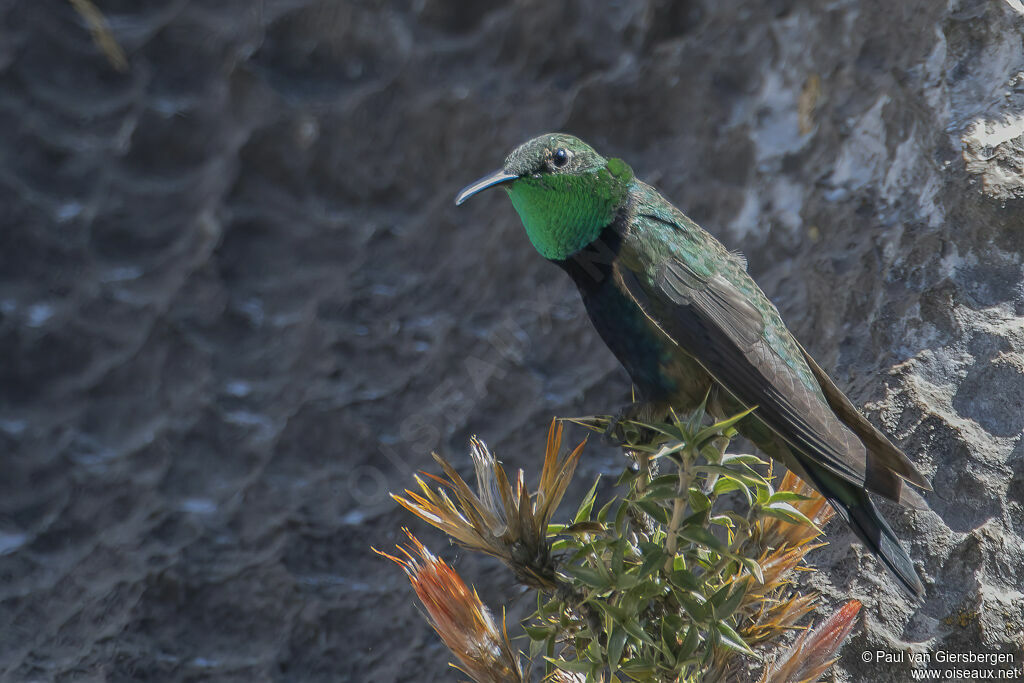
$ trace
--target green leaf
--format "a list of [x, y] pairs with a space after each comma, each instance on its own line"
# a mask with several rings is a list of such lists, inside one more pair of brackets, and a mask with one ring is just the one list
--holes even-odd
[[537, 656], [546, 651], [548, 646], [546, 640], [531, 640], [529, 650], [529, 655], [531, 660], [535, 660]]
[[668, 474], [666, 475], [661, 475], [654, 478], [648, 483], [648, 488], [666, 485], [676, 487], [678, 487], [679, 481], [679, 476], [676, 474]]
[[634, 469], [633, 467], [626, 467], [615, 483], [615, 487], [624, 487], [631, 486], [641, 474], [641, 470], [638, 468]]
[[622, 622], [622, 626], [629, 635], [641, 641], [650, 645], [654, 645], [655, 644], [651, 637], [639, 624], [635, 617], [630, 619], [626, 619]]
[[633, 504], [643, 512], [651, 516], [656, 521], [663, 525], [668, 525], [671, 516], [669, 510], [659, 505], [653, 501], [637, 501]]
[[704, 511], [710, 509], [712, 505], [711, 501], [707, 495], [702, 492], [698, 487], [691, 487], [688, 492], [690, 507], [695, 511]]
[[622, 658], [622, 654], [625, 646], [628, 634], [624, 628], [620, 626], [614, 626], [611, 632], [611, 635], [608, 640], [608, 659], [610, 668], [613, 674], [618, 669], [618, 665]]
[[711, 388], [710, 385], [701, 402], [691, 412], [686, 421], [685, 425], [680, 424], [683, 423], [673, 410], [671, 416], [674, 422], [689, 435], [692, 435], [698, 431], [703, 423], [706, 412], [707, 401], [710, 395]]
[[[646, 603], [651, 592], [651, 585], [655, 582], [644, 582], [642, 583], [638, 580], [635, 586], [628, 589], [623, 590], [619, 601], [619, 605], [624, 614], [636, 614], [641, 611], [640, 607], [641, 603]], [[631, 573], [630, 576], [636, 576]]]
[[675, 499], [678, 495], [678, 481], [671, 484], [660, 484], [647, 487], [641, 497], [637, 498], [637, 502], [644, 501], [651, 501], [670, 500]]
[[715, 515], [709, 518], [709, 524], [712, 524], [730, 529], [734, 528], [736, 525], [734, 518], [728, 514], [722, 514], [718, 515]]
[[524, 624], [523, 628], [528, 637], [532, 640], [537, 641], [544, 641], [553, 634], [553, 628], [546, 626], [533, 626]]
[[746, 485], [731, 476], [720, 476], [712, 489], [712, 494], [718, 496], [739, 489], [745, 489]]
[[670, 581], [674, 584], [684, 589], [696, 591], [700, 589], [700, 583], [694, 575], [689, 571], [685, 569], [676, 569], [671, 572]]
[[749, 523], [745, 515], [739, 513], [732, 510], [725, 510], [719, 515], [729, 518], [734, 526], [738, 529], [749, 529]]
[[605, 616], [613, 621], [621, 623], [627, 619], [627, 612], [621, 607], [610, 602], [601, 600], [592, 602]]
[[712, 534], [705, 528], [701, 526], [692, 525], [682, 526], [678, 534], [683, 538], [691, 542], [696, 543], [720, 553], [725, 553], [727, 550], [723, 542]]
[[567, 661], [546, 656], [543, 658], [559, 669], [572, 673], [590, 674], [594, 667], [594, 663], [586, 660]]
[[650, 658], [635, 658], [622, 663], [619, 671], [629, 676], [634, 680], [638, 681], [651, 680], [656, 670], [656, 666]]
[[675, 441], [686, 441], [686, 435], [675, 425], [664, 423], [654, 423], [634, 422], [633, 424], [646, 429], [657, 432]]
[[649, 540], [640, 540], [637, 545], [637, 548], [642, 556], [646, 556], [649, 554], [663, 552], [663, 545]]
[[676, 641], [685, 624], [681, 616], [675, 612], [668, 612], [662, 618], [661, 625], [663, 641], [673, 643]]
[[727, 466], [742, 464], [747, 465], [766, 465], [767, 463], [763, 460], [755, 455], [749, 454], [730, 454], [728, 453], [724, 455], [720, 464]]
[[582, 426], [595, 432], [603, 434], [612, 420], [612, 416], [608, 415], [595, 415], [573, 418], [560, 418], [561, 420]]
[[756, 406], [743, 412], [704, 428], [697, 432], [693, 437], [693, 443], [695, 443], [698, 450], [703, 449], [703, 447], [720, 436], [731, 438], [735, 433], [734, 425], [741, 420], [752, 413], [758, 408]]
[[644, 547], [643, 554], [643, 560], [638, 574], [638, 578], [643, 579], [653, 574], [663, 565], [666, 558], [667, 557], [663, 549], [655, 544], [643, 544], [656, 546], [649, 550]]
[[551, 542], [551, 548], [552, 552], [556, 552], [573, 548], [577, 547], [574, 540], [567, 539], [559, 539]]
[[587, 585], [600, 590], [604, 590], [611, 587], [611, 583], [608, 581], [603, 573], [594, 568], [568, 564], [559, 568], [559, 570]]
[[757, 580], [760, 584], [764, 585], [764, 577], [763, 572], [759, 564], [755, 559], [747, 557], [739, 557], [740, 561], [743, 565]]
[[682, 643], [677, 651], [677, 661], [686, 660], [690, 658], [700, 641], [700, 635], [698, 627], [694, 624], [690, 624]]
[[704, 510], [691, 513], [680, 522], [680, 527], [695, 526], [703, 527], [706, 523], [708, 518], [708, 511]]
[[709, 602], [713, 608], [717, 609], [719, 605], [725, 601], [729, 594], [730, 590], [730, 585], [726, 584], [715, 591], [709, 598]]
[[618, 576], [624, 574], [625, 570], [624, 563], [624, 556], [626, 543], [625, 539], [619, 539], [615, 544], [612, 551], [611, 566], [611, 571], [614, 576]]
[[708, 429], [716, 430], [724, 434], [729, 429], [741, 420], [756, 410], [758, 406], [756, 405], [742, 412], [725, 419], [710, 426]]
[[[539, 604], [538, 609], [538, 616], [543, 618], [558, 614], [563, 614], [564, 612], [562, 601], [555, 597], [553, 597], [543, 604]], [[543, 597], [542, 593], [538, 592], [538, 602], [540, 602], [540, 598]]]
[[589, 520], [594, 505], [597, 486], [600, 480], [600, 475], [598, 475], [590, 489], [584, 498], [573, 520], [574, 523]]
[[721, 458], [721, 451], [714, 440], [703, 443], [699, 452], [707, 462], [715, 464], [720, 464]]
[[709, 666], [721, 640], [721, 636], [717, 629], [712, 628], [705, 637], [706, 641], [710, 643], [710, 647], [703, 648], [703, 651], [697, 651], [700, 656], [697, 665], [700, 669], [705, 669]]
[[677, 644], [674, 636], [669, 639], [666, 639], [663, 634], [660, 644], [660, 650], [662, 654], [662, 666], [669, 667], [674, 667], [675, 663], [675, 657], [674, 652]]
[[760, 513], [773, 517], [795, 524], [806, 525], [821, 533], [821, 530], [805, 515], [789, 503], [784, 502], [767, 504], [760, 509]]
[[731, 589], [726, 598], [716, 603], [714, 610], [714, 616], [716, 619], [723, 620], [731, 617], [741, 602], [747, 591], [747, 581], [745, 580], [725, 586]]
[[576, 535], [586, 533], [602, 533], [606, 532], [605, 524], [595, 521], [585, 521], [572, 524], [564, 528], [561, 533], [572, 535]]
[[770, 504], [781, 502], [797, 502], [811, 499], [808, 497], [795, 492], [789, 491], [778, 491], [770, 496], [767, 503]]
[[698, 597], [700, 593], [678, 590], [673, 592], [680, 604], [693, 621], [699, 623], [704, 623], [708, 621], [710, 615], [702, 597]]
[[727, 647], [745, 654], [750, 655], [757, 656], [747, 645], [740, 635], [726, 622], [721, 621], [716, 624], [716, 628], [721, 637], [720, 642]]
[[618, 590], [625, 591], [634, 588], [640, 580], [635, 573], [624, 572], [623, 573], [615, 575], [615, 585]]
[[626, 523], [628, 519], [628, 506], [622, 502], [620, 502], [616, 511], [614, 522], [614, 527], [617, 533], [621, 536], [626, 535], [627, 528], [626, 527]]
[[[696, 434], [692, 442], [697, 452], [702, 452], [706, 448], [712, 445], [719, 438], [728, 438], [712, 427], [706, 427]], [[719, 449], [715, 448], [713, 453], [708, 453], [704, 456], [715, 463], [718, 459]]]
[[742, 491], [747, 501], [748, 505], [754, 505], [754, 498], [750, 491], [750, 486], [729, 475], [719, 477], [715, 485], [712, 492], [716, 497], [723, 494], [736, 490]]
[[[603, 558], [606, 554], [607, 550], [614, 547], [616, 543], [624, 542], [620, 540], [616, 541], [612, 541], [605, 539], [600, 539], [592, 541], [584, 548], [592, 558]], [[595, 561], [596, 568], [604, 577], [609, 586], [614, 584], [614, 578], [608, 566], [602, 561]]]
[[745, 465], [741, 465], [733, 467], [712, 464], [696, 465], [693, 470], [702, 473], [712, 473], [733, 479], [747, 486], [753, 487], [766, 484], [764, 478], [759, 474]]
[[679, 452], [687, 449], [686, 443], [680, 442], [672, 442], [662, 446], [655, 452], [651, 456], [651, 460], [661, 459], [662, 458], [679, 453]]

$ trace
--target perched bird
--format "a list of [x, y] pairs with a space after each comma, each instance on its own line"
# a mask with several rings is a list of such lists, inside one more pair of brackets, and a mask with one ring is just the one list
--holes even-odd
[[925, 507], [922, 499], [906, 482], [930, 491], [929, 484], [907, 457], [862, 415], [788, 331], [776, 308], [747, 273], [744, 257], [731, 252], [648, 185], [636, 179], [631, 168], [619, 158], [605, 158], [579, 139], [565, 134], [546, 134], [522, 144], [506, 158], [503, 168], [462, 189], [455, 204], [489, 187], [504, 187], [536, 251], [565, 270], [576, 283], [592, 323], [634, 381], [647, 415], [693, 410], [709, 395], [708, 410], [720, 418], [757, 408], [737, 425], [738, 431], [819, 491], [911, 594], [921, 596], [924, 589], [909, 556], [868, 495], [872, 492], [909, 507]]

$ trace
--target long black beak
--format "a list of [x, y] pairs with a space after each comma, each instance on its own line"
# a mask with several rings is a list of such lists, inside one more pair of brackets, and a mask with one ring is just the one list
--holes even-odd
[[498, 170], [472, 183], [461, 190], [457, 195], [455, 199], [455, 204], [460, 205], [468, 198], [488, 188], [514, 180], [520, 176], [507, 173], [503, 170]]

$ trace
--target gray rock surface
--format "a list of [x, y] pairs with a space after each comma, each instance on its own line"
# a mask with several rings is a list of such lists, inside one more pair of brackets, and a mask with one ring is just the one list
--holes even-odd
[[[590, 328], [568, 278], [533, 253], [509, 204], [496, 193], [455, 210], [452, 195], [532, 134], [565, 129], [620, 157], [730, 246], [747, 252], [752, 272], [812, 353], [935, 482], [928, 513], [885, 510], [916, 559], [929, 592], [922, 605], [909, 602], [839, 524], [812, 580], [831, 606], [851, 596], [864, 600], [865, 624], [844, 648], [838, 681], [907, 681], [909, 664], [862, 662], [862, 650], [1011, 652], [1024, 667], [1024, 272], [1024, 16], [1008, 1], [625, 1], [599, 8], [591, 3], [295, 0], [98, 1], [129, 60], [120, 74], [99, 54], [82, 19], [62, 0], [8, 0], [0, 8], [0, 526], [0, 678], [14, 680], [452, 681], [445, 653], [414, 607], [404, 576], [368, 550], [391, 545], [409, 519], [384, 494], [406, 486], [434, 448], [460, 459], [469, 434], [480, 433], [506, 462], [535, 472], [550, 416], [611, 411], [628, 399], [628, 379]], [[513, 584], [501, 567], [451, 548], [430, 531], [415, 527], [496, 606]], [[593, 443], [579, 481], [619, 468], [616, 453]], [[510, 618], [531, 607], [520, 599]]]

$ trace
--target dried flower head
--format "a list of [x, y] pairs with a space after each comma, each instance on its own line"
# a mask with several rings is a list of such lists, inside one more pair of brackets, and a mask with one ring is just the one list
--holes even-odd
[[836, 653], [843, 642], [852, 630], [856, 622], [856, 617], [862, 605], [858, 600], [851, 600], [815, 629], [802, 633], [793, 646], [774, 666], [767, 667], [758, 683], [814, 683], [837, 660]]
[[763, 582], [751, 582], [744, 603], [755, 607], [751, 618], [744, 623], [740, 631], [750, 646], [764, 643], [780, 636], [786, 631], [794, 629], [802, 618], [813, 611], [817, 600], [816, 594], [800, 594], [792, 583], [792, 571], [807, 570], [802, 563], [807, 553], [825, 544], [814, 542], [820, 533], [820, 528], [832, 518], [834, 512], [821, 495], [790, 472], [786, 472], [777, 491], [795, 493], [805, 498], [788, 503], [816, 526], [797, 524], [775, 517], [762, 517], [758, 522], [754, 540], [760, 555], [758, 560], [763, 576]]
[[373, 549], [379, 554], [392, 560], [403, 567], [416, 593], [427, 612], [431, 625], [461, 664], [457, 666], [476, 683], [520, 683], [528, 680], [522, 669], [518, 652], [513, 650], [503, 623], [500, 632], [489, 611], [481, 601], [475, 590], [470, 589], [457, 573], [442, 560], [431, 553], [408, 529], [404, 529], [412, 544], [409, 548], [397, 547], [406, 557], [399, 557]]
[[[519, 580], [528, 586], [549, 590], [556, 586], [547, 534], [547, 527], [571, 480], [584, 446], [585, 440], [563, 459], [559, 459], [563, 427], [554, 419], [549, 429], [544, 464], [537, 493], [531, 497], [525, 484], [523, 471], [519, 470], [513, 487], [501, 465], [481, 440], [473, 436], [470, 449], [477, 480], [477, 492], [473, 491], [452, 466], [441, 456], [433, 454], [448, 480], [426, 473], [429, 478], [443, 486], [433, 490], [417, 475], [420, 492], [405, 490], [406, 497], [391, 494], [399, 504], [447, 534], [460, 544], [499, 558], [511, 568]], [[445, 488], [453, 492], [455, 501], [450, 498]]]

